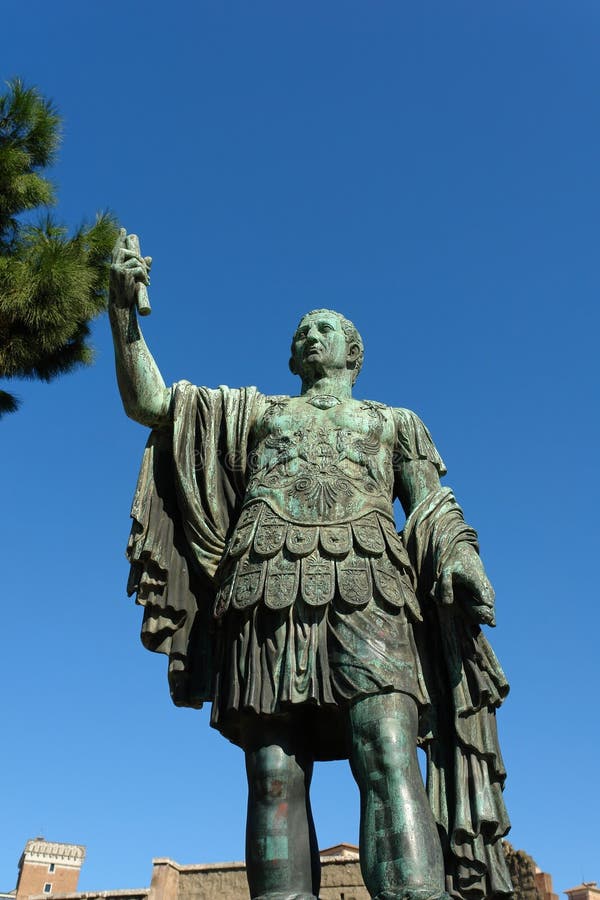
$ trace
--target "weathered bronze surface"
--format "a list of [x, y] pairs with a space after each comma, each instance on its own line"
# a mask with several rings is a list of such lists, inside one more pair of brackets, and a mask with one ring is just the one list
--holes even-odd
[[[119, 386], [127, 415], [151, 428], [132, 509], [130, 591], [144, 607], [142, 638], [147, 648], [168, 654], [171, 696], [176, 704], [195, 707], [212, 700], [211, 724], [245, 751], [249, 791], [246, 856], [250, 895], [258, 900], [318, 897], [320, 862], [308, 795], [314, 760], [348, 758], [361, 795], [360, 864], [369, 893], [380, 900], [434, 900], [450, 896], [467, 900], [508, 897], [513, 891], [500, 841], [510, 828], [502, 797], [505, 774], [497, 739], [495, 711], [508, 691], [507, 681], [479, 625], [494, 624], [494, 594], [479, 558], [476, 533], [466, 524], [454, 496], [439, 480], [446, 470], [427, 429], [413, 412], [351, 397], [363, 358], [362, 339], [352, 324], [337, 312], [317, 309], [303, 317], [292, 340], [290, 368], [303, 382], [299, 397], [261, 395], [255, 388], [211, 390], [180, 382], [168, 390], [141, 335], [134, 308], [140, 284], [147, 284], [150, 258], [142, 258], [135, 238], [122, 233], [113, 256], [110, 311]], [[397, 496], [408, 516], [402, 535], [397, 534], [391, 506]], [[416, 746], [426, 748], [428, 769], [426, 790], [417, 763]]]

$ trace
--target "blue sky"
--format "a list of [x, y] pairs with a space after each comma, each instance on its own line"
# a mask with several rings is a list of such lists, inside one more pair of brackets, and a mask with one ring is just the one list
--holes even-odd
[[[599, 34], [600, 7], [592, 1], [317, 2], [81, 3], [32, 1], [3, 8], [1, 77], [20, 76], [54, 99], [65, 119], [63, 149], [53, 174], [60, 195], [59, 216], [72, 226], [109, 206], [155, 259], [150, 293], [154, 311], [143, 327], [167, 383], [182, 378], [210, 386], [254, 384], [269, 394], [298, 390], [287, 368], [290, 335], [303, 311], [326, 305], [354, 319], [365, 339], [366, 360], [357, 395], [415, 409], [431, 428], [467, 518], [479, 530], [484, 561], [497, 590], [498, 626], [490, 635], [513, 689], [499, 716], [514, 842], [552, 874], [557, 892], [600, 876], [598, 820], [598, 495], [595, 458], [598, 444]], [[5, 624], [2, 655], [2, 821], [0, 825], [0, 889], [14, 887], [17, 860], [28, 837], [86, 844], [81, 890], [148, 886], [153, 856], [169, 856], [182, 863], [242, 859], [245, 797], [242, 754], [208, 727], [208, 711], [176, 710], [169, 701], [164, 658], [146, 652], [138, 641], [140, 611], [125, 597], [128, 512], [146, 432], [123, 415], [115, 383], [107, 318], [95, 324], [96, 365], [49, 385], [19, 383], [22, 411], [2, 421], [2, 533]], [[317, 767], [313, 803], [321, 847], [358, 838], [358, 799], [344, 762]]]

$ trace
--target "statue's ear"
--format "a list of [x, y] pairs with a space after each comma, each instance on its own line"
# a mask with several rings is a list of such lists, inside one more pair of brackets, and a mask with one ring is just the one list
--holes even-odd
[[289, 360], [289, 368], [292, 374], [297, 375], [298, 373], [295, 363], [294, 357], [292, 355]]
[[355, 342], [351, 342], [348, 346], [347, 353], [347, 361], [350, 368], [354, 368], [360, 354], [360, 348], [359, 344]]

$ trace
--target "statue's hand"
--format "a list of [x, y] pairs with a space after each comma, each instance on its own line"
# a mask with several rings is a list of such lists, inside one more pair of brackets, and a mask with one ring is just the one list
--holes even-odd
[[472, 545], [464, 542], [457, 544], [444, 566], [438, 582], [436, 594], [439, 601], [446, 606], [458, 602], [473, 619], [480, 624], [495, 625], [495, 614], [494, 609], [495, 593], [485, 573], [480, 557]]
[[127, 235], [126, 230], [122, 228], [113, 250], [110, 271], [109, 292], [110, 304], [115, 307], [127, 309], [134, 305], [137, 295], [137, 284], [149, 285], [149, 272], [152, 262], [151, 257], [142, 257], [137, 250], [132, 248], [139, 246], [136, 235]]

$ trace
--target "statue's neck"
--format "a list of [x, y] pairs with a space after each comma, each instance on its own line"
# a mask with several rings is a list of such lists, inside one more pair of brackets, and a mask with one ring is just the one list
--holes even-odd
[[303, 381], [301, 395], [306, 397], [323, 396], [333, 396], [340, 400], [350, 399], [352, 395], [352, 389], [351, 380], [347, 369], [338, 373], [323, 375], [315, 380], [307, 381]]

